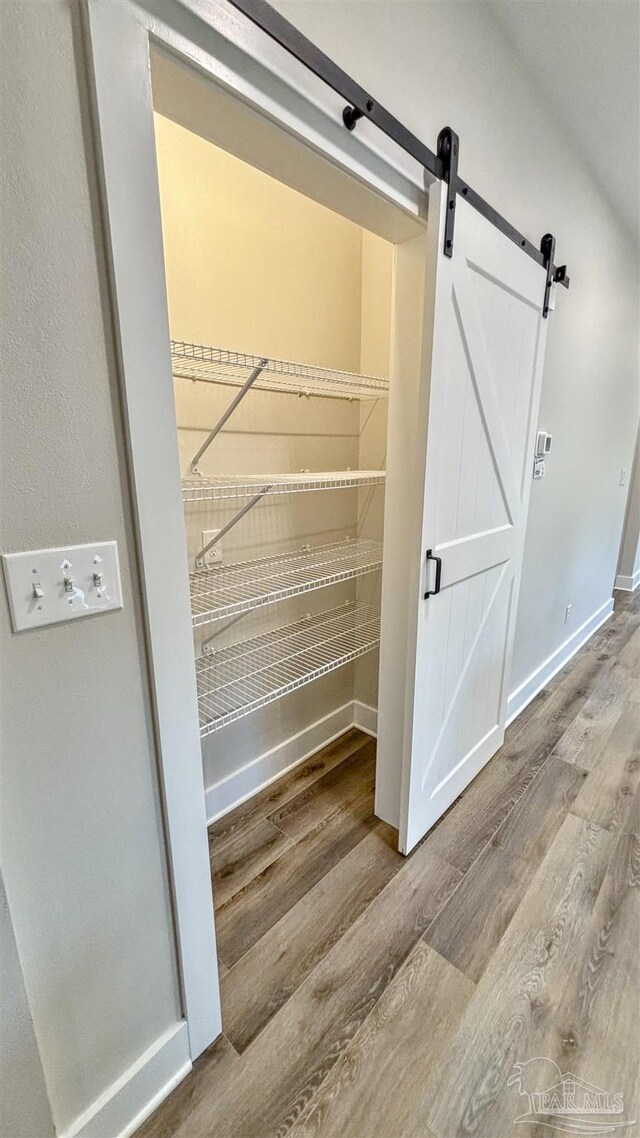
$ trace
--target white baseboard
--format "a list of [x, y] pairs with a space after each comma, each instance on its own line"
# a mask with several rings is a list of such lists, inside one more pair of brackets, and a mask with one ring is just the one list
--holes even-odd
[[613, 612], [614, 601], [611, 597], [569, 637], [509, 696], [507, 704], [507, 725], [513, 721], [528, 704], [565, 665], [596, 631], [603, 625]]
[[616, 576], [614, 587], [615, 590], [629, 591], [632, 592], [640, 585], [640, 568], [633, 575], [633, 576], [621, 575]]
[[375, 738], [377, 737], [377, 720], [378, 714], [377, 709], [358, 700], [354, 700], [353, 705], [353, 725], [357, 727], [365, 733]]
[[209, 825], [263, 789], [354, 726], [374, 737], [376, 733], [377, 710], [359, 701], [349, 701], [341, 707], [242, 767], [205, 790], [205, 802], [207, 821]]
[[187, 1024], [184, 1020], [170, 1027], [138, 1060], [61, 1133], [60, 1138], [129, 1138], [191, 1070]]
[[352, 700], [333, 712], [256, 758], [218, 782], [208, 787], [205, 792], [205, 806], [208, 825], [242, 803], [338, 737], [354, 724]]

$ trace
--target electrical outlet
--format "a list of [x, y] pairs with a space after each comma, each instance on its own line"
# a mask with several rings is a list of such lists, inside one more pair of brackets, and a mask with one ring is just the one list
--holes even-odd
[[572, 609], [572, 604], [568, 604], [566, 607], [565, 612], [565, 616], [564, 621], [565, 625], [569, 622], [570, 616]]
[[[203, 560], [205, 566], [223, 562], [222, 543], [216, 543], [208, 550]], [[216, 536], [220, 532], [219, 528], [215, 529], [202, 531], [202, 548], [204, 549]]]

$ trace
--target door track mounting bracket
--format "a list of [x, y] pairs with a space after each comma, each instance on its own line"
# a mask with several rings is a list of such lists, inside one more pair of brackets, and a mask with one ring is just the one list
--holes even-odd
[[459, 137], [450, 127], [445, 127], [440, 131], [437, 141], [437, 155], [442, 163], [443, 171], [443, 179], [447, 186], [447, 196], [443, 253], [451, 259], [453, 252], [456, 200], [458, 185]]
[[351, 132], [355, 129], [357, 122], [367, 114], [372, 112], [374, 108], [374, 103], [372, 99], [368, 98], [365, 103], [366, 111], [364, 111], [355, 106], [347, 104], [344, 108], [342, 114], [343, 123], [347, 130]]

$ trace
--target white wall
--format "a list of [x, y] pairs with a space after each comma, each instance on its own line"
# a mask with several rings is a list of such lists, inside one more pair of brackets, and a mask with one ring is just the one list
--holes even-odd
[[5, 1138], [53, 1138], [55, 1131], [41, 1062], [31, 1016], [3, 881], [0, 875], [0, 943], [2, 947], [0, 1002], [3, 1020], [0, 1035], [0, 1134]]
[[78, 25], [66, 0], [30, 4], [12, 0], [2, 6], [3, 329], [2, 438], [3, 519], [1, 549], [10, 551], [113, 538], [118, 542], [124, 594], [123, 611], [16, 635], [11, 632], [3, 585], [2, 592], [3, 873], [24, 977], [56, 1126], [60, 1132], [181, 1016], [148, 692], [145, 649], [117, 385], [101, 288], [91, 152], [80, 107], [77, 68]]
[[616, 579], [616, 587], [627, 590], [634, 590], [640, 583], [640, 435], [637, 440], [633, 464], [629, 478], [629, 486], [627, 506]]
[[[366, 231], [363, 235], [362, 260], [362, 307], [360, 359], [362, 372], [388, 377], [390, 370], [391, 336], [395, 247]], [[373, 401], [367, 400], [360, 404], [359, 466], [363, 469], [387, 469], [387, 438], [388, 398]], [[371, 488], [358, 491], [358, 533], [361, 537], [379, 540], [384, 530], [384, 489]], [[354, 698], [367, 706], [377, 708], [379, 655], [378, 650], [361, 657], [354, 665]], [[359, 602], [379, 606], [381, 602], [381, 573], [360, 578], [356, 590]]]
[[[450, 124], [461, 136], [460, 174], [522, 231], [537, 241], [549, 229], [556, 234], [559, 261], [569, 264], [571, 291], [558, 290], [557, 310], [551, 317], [539, 425], [554, 434], [546, 477], [533, 485], [512, 677], [513, 690], [526, 683], [570, 635], [602, 609], [612, 595], [627, 493], [619, 484], [620, 468], [630, 469], [638, 419], [638, 252], [524, 72], [517, 56], [482, 0], [446, 3], [406, 0], [366, 4], [353, 0], [341, 2], [277, 0], [275, 6], [433, 149], [440, 128]], [[564, 622], [566, 605], [573, 605], [568, 626]]]

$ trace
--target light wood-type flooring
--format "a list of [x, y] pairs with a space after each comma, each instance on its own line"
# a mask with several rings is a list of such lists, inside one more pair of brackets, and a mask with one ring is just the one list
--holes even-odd
[[[192, 1072], [139, 1131], [141, 1138], [265, 1138], [271, 1136], [342, 1138], [489, 1138], [593, 1132], [586, 1123], [617, 1124], [610, 1134], [640, 1135], [640, 1103], [637, 1092], [639, 1017], [640, 790], [638, 656], [640, 636], [640, 595], [616, 594], [616, 613], [510, 726], [502, 749], [407, 859], [395, 852], [395, 832], [373, 816], [375, 742], [354, 729], [210, 828], [210, 846], [221, 975], [224, 1035], [197, 1061]], [[556, 1130], [559, 1100], [527, 1097], [558, 1085], [571, 1110]], [[605, 1108], [600, 1116], [579, 1114], [586, 1104]]]

